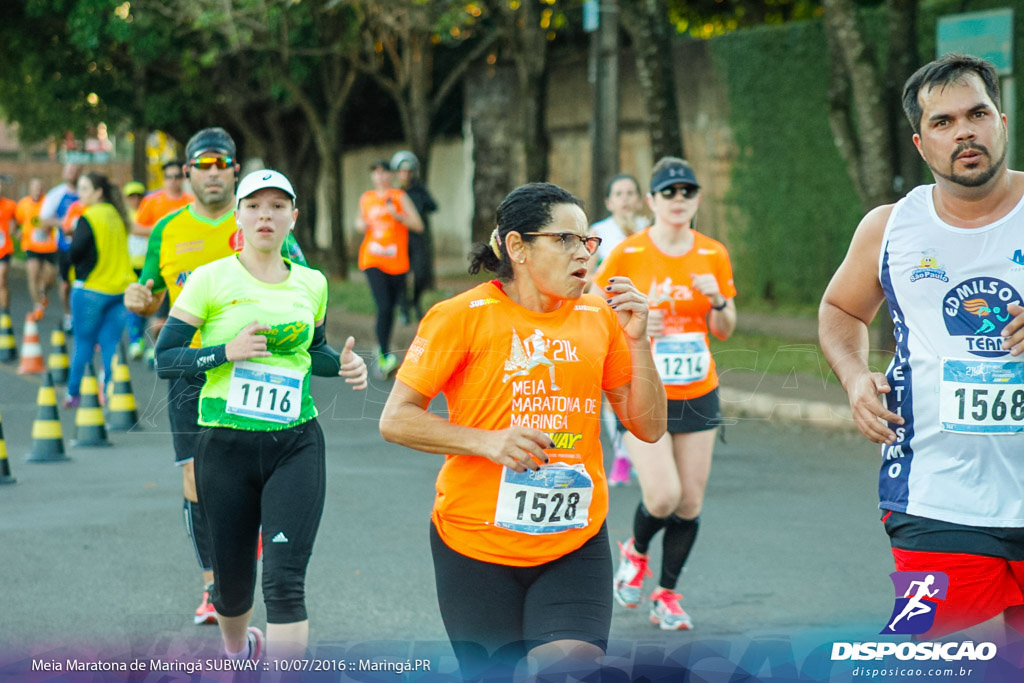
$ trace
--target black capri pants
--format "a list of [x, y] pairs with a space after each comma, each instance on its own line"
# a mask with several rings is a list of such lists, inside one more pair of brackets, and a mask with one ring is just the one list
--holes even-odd
[[364, 271], [377, 308], [376, 331], [378, 343], [384, 353], [390, 352], [390, 343], [396, 309], [398, 305], [405, 297], [406, 277], [405, 273], [397, 275], [386, 273], [378, 268], [368, 268]]
[[464, 677], [470, 679], [481, 677], [488, 670], [506, 670], [513, 667], [531, 648], [559, 640], [580, 640], [606, 649], [612, 617], [612, 563], [606, 524], [580, 548], [548, 563], [532, 567], [518, 567], [486, 562], [467, 557], [447, 546], [431, 522], [430, 537], [439, 606], [444, 624]]
[[261, 523], [263, 538], [263, 591], [268, 623], [285, 624], [307, 619], [305, 600], [305, 576], [325, 501], [325, 445], [322, 431], [315, 418], [300, 425], [280, 431], [249, 431], [226, 428], [208, 428], [199, 435], [195, 465], [199, 501], [208, 522], [212, 543], [215, 583], [212, 599], [218, 613], [228, 617], [240, 616], [252, 608], [257, 569], [257, 535]]

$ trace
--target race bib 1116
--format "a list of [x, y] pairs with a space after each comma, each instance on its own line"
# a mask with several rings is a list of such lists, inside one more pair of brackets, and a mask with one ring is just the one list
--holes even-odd
[[257, 419], [288, 424], [298, 418], [301, 407], [302, 385], [305, 373], [248, 361], [237, 361], [233, 365], [227, 400], [226, 412]]

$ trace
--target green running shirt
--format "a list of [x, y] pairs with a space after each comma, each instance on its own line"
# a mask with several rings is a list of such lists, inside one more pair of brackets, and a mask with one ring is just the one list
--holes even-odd
[[229, 343], [245, 327], [254, 321], [272, 328], [266, 335], [271, 356], [239, 362], [228, 362], [207, 371], [200, 397], [199, 424], [253, 431], [274, 431], [293, 427], [316, 417], [317, 411], [310, 393], [311, 361], [308, 350], [312, 339], [314, 326], [325, 319], [328, 294], [326, 277], [319, 271], [290, 262], [290, 275], [283, 283], [271, 284], [254, 278], [234, 255], [196, 268], [175, 301], [176, 307], [203, 320], [200, 330], [204, 347]]

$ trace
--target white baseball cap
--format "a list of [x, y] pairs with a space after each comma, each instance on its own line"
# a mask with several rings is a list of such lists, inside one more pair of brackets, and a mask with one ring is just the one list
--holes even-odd
[[282, 173], [269, 169], [262, 169], [247, 174], [238, 185], [236, 196], [236, 207], [242, 200], [260, 190], [269, 188], [273, 188], [281, 190], [288, 194], [294, 202], [296, 195], [290, 182]]

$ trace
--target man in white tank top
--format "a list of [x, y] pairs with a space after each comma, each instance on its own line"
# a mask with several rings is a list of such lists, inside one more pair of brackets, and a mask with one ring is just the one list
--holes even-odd
[[[824, 294], [819, 313], [820, 340], [829, 363], [847, 391], [855, 422], [864, 436], [881, 446], [880, 503], [897, 570], [904, 572], [944, 572], [950, 582], [944, 599], [935, 602], [934, 621], [923, 637], [930, 639], [999, 619], [1024, 634], [1024, 357], [1024, 174], [1006, 168], [1007, 118], [1001, 111], [997, 76], [990, 62], [962, 55], [947, 55], [920, 68], [905, 84], [902, 104], [914, 130], [914, 143], [937, 182], [916, 188], [897, 203], [873, 208], [859, 224], [847, 255]], [[893, 320], [896, 354], [886, 373], [873, 372], [868, 365], [868, 326], [884, 301]]]

